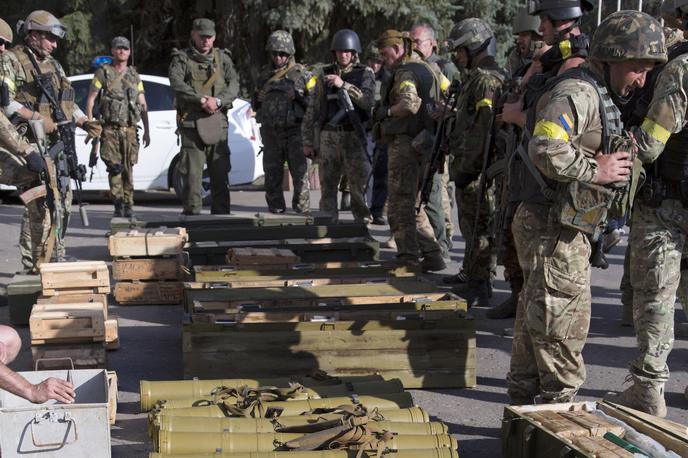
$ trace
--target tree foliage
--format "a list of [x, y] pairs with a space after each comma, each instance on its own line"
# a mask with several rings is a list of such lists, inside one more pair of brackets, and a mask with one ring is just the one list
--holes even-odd
[[[298, 60], [310, 64], [329, 61], [331, 57], [329, 50], [330, 37], [339, 28], [351, 28], [358, 32], [364, 46], [387, 28], [407, 29], [415, 22], [427, 22], [436, 29], [440, 38], [447, 36], [455, 22], [468, 17], [479, 17], [489, 23], [497, 37], [500, 60], [514, 43], [511, 29], [512, 19], [525, 0], [348, 0], [344, 2], [336, 0], [163, 0], [152, 1], [136, 0], [102, 0], [97, 2], [88, 0], [7, 0], [0, 4], [0, 15], [12, 25], [35, 9], [46, 9], [58, 16], [68, 27], [67, 39], [60, 44], [57, 55], [69, 74], [87, 72], [94, 56], [108, 53], [110, 39], [117, 35], [130, 36], [133, 30], [133, 52], [136, 66], [143, 73], [166, 75], [171, 48], [187, 47], [192, 19], [204, 16], [215, 19], [218, 33], [216, 44], [231, 50], [241, 78], [242, 91], [246, 94], [253, 89], [256, 76], [268, 58], [264, 50], [268, 34], [277, 29], [286, 29], [294, 35]], [[643, 10], [652, 14], [657, 14], [660, 0], [644, 0]], [[597, 15], [595, 11], [584, 20], [584, 28], [591, 33], [595, 28]], [[603, 17], [616, 10], [616, 1], [604, 0]], [[623, 8], [637, 8], [638, 0], [622, 0]]]

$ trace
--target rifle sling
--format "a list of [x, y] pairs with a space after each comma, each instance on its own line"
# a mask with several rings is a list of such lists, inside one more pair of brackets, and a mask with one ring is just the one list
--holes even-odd
[[519, 156], [526, 166], [526, 167], [537, 183], [543, 195], [549, 200], [553, 200], [555, 196], [555, 191], [545, 182], [541, 173], [533, 163], [524, 147], [524, 144], [528, 144], [533, 135], [530, 134], [524, 131], [524, 141], [522, 141], [516, 149]]
[[215, 71], [210, 77], [203, 85], [201, 88], [201, 95], [209, 95], [208, 92], [219, 76], [220, 70], [220, 60], [219, 51], [216, 47], [213, 51], [213, 62], [215, 69]]

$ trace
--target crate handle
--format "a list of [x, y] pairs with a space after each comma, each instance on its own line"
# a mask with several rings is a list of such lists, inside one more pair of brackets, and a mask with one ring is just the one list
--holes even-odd
[[38, 372], [39, 364], [39, 363], [43, 362], [54, 361], [66, 361], [70, 362], [71, 370], [75, 370], [74, 362], [73, 361], [71, 357], [57, 357], [55, 358], [40, 358], [35, 361], [35, 366], [34, 370]]
[[[72, 425], [74, 430], [74, 442], [78, 440], [78, 433], [75, 419], [72, 417], [70, 412], [64, 412], [63, 418], [59, 419], [56, 412], [51, 410], [41, 417], [41, 414], [36, 414], [33, 421], [31, 421], [31, 435], [34, 446], [39, 447], [56, 447], [49, 450], [61, 450], [68, 442]], [[64, 435], [62, 438], [61, 442], [43, 443], [38, 439], [34, 428], [35, 426], [45, 422], [54, 423], [67, 423]]]

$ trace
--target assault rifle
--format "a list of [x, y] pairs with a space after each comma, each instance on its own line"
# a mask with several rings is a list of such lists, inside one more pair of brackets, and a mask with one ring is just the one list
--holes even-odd
[[[43, 74], [33, 54], [29, 52], [28, 55], [35, 70], [35, 82], [54, 110], [54, 115], [57, 122], [57, 129], [60, 140], [49, 151], [55, 164], [60, 193], [60, 199], [64, 206], [68, 195], [69, 179], [75, 180], [76, 192], [80, 215], [84, 226], [89, 225], [86, 209], [81, 200], [82, 184], [86, 177], [86, 167], [78, 162], [75, 143], [75, 127], [72, 121], [67, 118], [58, 100], [57, 93], [50, 74]], [[66, 229], [69, 215], [65, 211], [62, 237]]]
[[[339, 102], [340, 109], [327, 124], [331, 126], [337, 126], [346, 115], [349, 121], [353, 126], [362, 148], [367, 149], [367, 136], [363, 125], [357, 112], [356, 112], [348, 92], [342, 87], [337, 90], [338, 104]], [[373, 165], [373, 160], [367, 153], [366, 156], [371, 165]]]
[[448, 89], [444, 97], [440, 120], [437, 126], [430, 157], [425, 169], [420, 189], [420, 199], [415, 211], [418, 213], [424, 205], [428, 203], [432, 189], [435, 174], [443, 168], [446, 152], [445, 144], [447, 137], [447, 133], [446, 129], [448, 120], [447, 115], [448, 111], [453, 111], [456, 106], [458, 98], [457, 96], [461, 88], [460, 81], [454, 80]]

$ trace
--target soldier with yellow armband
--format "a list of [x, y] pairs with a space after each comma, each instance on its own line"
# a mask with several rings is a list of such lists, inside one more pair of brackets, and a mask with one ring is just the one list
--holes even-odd
[[378, 38], [377, 45], [387, 68], [394, 70], [391, 79], [383, 90], [380, 103], [374, 115], [376, 136], [388, 146], [388, 219], [397, 246], [398, 258], [410, 265], [418, 264], [420, 254], [422, 258], [421, 266], [425, 272], [443, 270], [446, 266], [438, 243], [425, 211], [415, 212], [424, 170], [432, 148], [432, 137], [436, 125], [431, 115], [433, 107], [441, 97], [440, 74], [426, 62], [415, 48], [409, 34], [389, 29]]
[[101, 93], [99, 110], [103, 124], [100, 155], [107, 167], [109, 182], [115, 217], [132, 217], [134, 188], [133, 183], [133, 167], [138, 161], [139, 143], [137, 132], [137, 123], [142, 118], [144, 127], [143, 138], [144, 147], [149, 146], [150, 140], [148, 116], [143, 84], [135, 68], [127, 65], [130, 54], [130, 43], [127, 38], [119, 36], [114, 38], [111, 43], [113, 61], [112, 65], [106, 64], [96, 70], [87, 99], [87, 116], [92, 121], [95, 98]]
[[667, 59], [664, 38], [660, 24], [649, 15], [635, 11], [622, 11], [609, 15], [594, 32], [588, 62], [551, 80], [537, 103], [534, 115], [536, 120], [526, 155], [533, 166], [533, 179], [542, 182], [542, 196], [524, 197], [515, 214], [512, 229], [519, 261], [524, 274], [524, 285], [517, 310], [507, 391], [513, 404], [532, 404], [538, 395], [544, 403], [571, 402], [584, 382], [586, 374], [582, 353], [587, 337], [591, 314], [590, 268], [591, 242], [613, 214], [617, 202], [630, 194], [628, 190], [632, 167], [632, 149], [624, 132], [619, 107], [634, 90], [644, 85], [647, 73]]
[[261, 136], [263, 143], [263, 168], [265, 172], [265, 197], [270, 213], [283, 213], [286, 209], [282, 186], [285, 162], [287, 163], [294, 187], [292, 207], [297, 213], [308, 212], [310, 208], [308, 173], [309, 159], [304, 156], [301, 135], [301, 126], [308, 103], [309, 94], [316, 84], [316, 79], [305, 66], [296, 62], [294, 57], [295, 49], [292, 36], [288, 31], [278, 30], [270, 35], [265, 49], [270, 55], [271, 65], [263, 71], [257, 83], [257, 88], [252, 101], [252, 107], [261, 126]]

